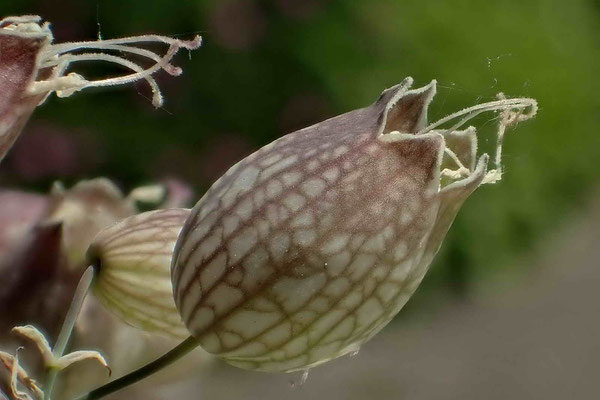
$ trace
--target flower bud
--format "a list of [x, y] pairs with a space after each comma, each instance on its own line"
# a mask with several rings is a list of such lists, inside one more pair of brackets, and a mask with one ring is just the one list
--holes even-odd
[[96, 267], [97, 273], [94, 283], [94, 292], [102, 303], [127, 323], [144, 330], [176, 337], [184, 337], [189, 335], [174, 304], [170, 275], [170, 265], [172, 253], [177, 236], [190, 212], [190, 209], [164, 209], [140, 214], [126, 218], [114, 225], [101, 231], [94, 239], [87, 252], [88, 262]]
[[[410, 90], [412, 79], [407, 78], [403, 83], [385, 91], [375, 103], [287, 135], [264, 147], [235, 165], [211, 187], [195, 206], [178, 239], [173, 258], [172, 277], [176, 304], [186, 325], [204, 349], [239, 367], [267, 371], [291, 371], [309, 368], [353, 351], [383, 328], [401, 309], [418, 287], [463, 201], [480, 183], [493, 182], [500, 178], [500, 168], [487, 171], [488, 154], [477, 157], [475, 129], [458, 130], [467, 120], [483, 111], [503, 111], [498, 137], [498, 149], [506, 126], [535, 114], [536, 102], [530, 99], [503, 99], [464, 110], [427, 126], [427, 108], [436, 91], [435, 81], [423, 88]], [[453, 119], [460, 121], [449, 129], [433, 129]], [[500, 164], [499, 150], [495, 161]]]

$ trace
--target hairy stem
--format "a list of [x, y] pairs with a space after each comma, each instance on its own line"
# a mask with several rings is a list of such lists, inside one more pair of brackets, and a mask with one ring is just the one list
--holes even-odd
[[199, 345], [199, 341], [195, 338], [190, 336], [174, 348], [156, 360], [122, 377], [93, 390], [86, 394], [77, 398], [76, 400], [92, 400], [99, 399], [105, 396], [135, 383], [159, 371], [165, 367], [171, 364], [188, 353]]
[[[86, 296], [93, 281], [94, 275], [94, 267], [90, 265], [84, 273], [81, 278], [76, 289], [74, 296], [53, 350], [53, 356], [57, 359], [63, 355], [69, 340], [74, 326]], [[44, 400], [50, 400], [53, 388], [58, 372], [57, 368], [52, 367], [48, 369], [44, 390]]]

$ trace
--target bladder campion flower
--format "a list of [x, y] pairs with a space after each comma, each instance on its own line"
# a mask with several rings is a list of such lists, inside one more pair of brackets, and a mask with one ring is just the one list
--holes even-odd
[[[157, 84], [152, 75], [162, 69], [175, 77], [183, 71], [169, 62], [180, 48], [197, 49], [201, 43], [201, 38], [197, 35], [191, 42], [155, 35], [145, 35], [116, 39], [53, 44], [53, 36], [48, 22], [42, 23], [40, 16], [28, 16], [10, 17], [0, 20], [0, 90], [3, 94], [0, 100], [0, 162], [16, 139], [35, 108], [53, 91], [60, 97], [67, 97], [77, 91], [90, 87], [104, 87], [131, 83], [142, 79], [147, 81], [152, 89], [154, 106], [159, 107], [163, 100]], [[80, 62], [97, 62], [100, 61], [113, 63], [132, 71], [129, 75], [97, 80], [89, 80], [79, 74], [68, 71], [71, 66]], [[154, 42], [168, 44], [168, 50], [162, 57], [147, 49], [134, 46]], [[120, 55], [107, 54], [108, 52], [136, 56], [150, 60], [154, 64], [145, 68]]]
[[[309, 368], [353, 351], [383, 328], [401, 309], [418, 287], [462, 203], [480, 184], [497, 182], [501, 177], [501, 148], [505, 127], [533, 116], [538, 108], [533, 99], [504, 99], [474, 106], [427, 125], [427, 109], [436, 91], [435, 80], [423, 88], [411, 90], [412, 78], [407, 78], [400, 84], [384, 91], [375, 104], [336, 117], [282, 137], [239, 162], [215, 183], [194, 207], [177, 241], [172, 264], [172, 278], [176, 304], [188, 329], [204, 349], [239, 367], [267, 371], [291, 371]], [[470, 119], [483, 111], [500, 111], [495, 169], [488, 170], [489, 155], [476, 156], [477, 142], [475, 127], [458, 130]], [[438, 127], [456, 118], [457, 123], [446, 130]]]

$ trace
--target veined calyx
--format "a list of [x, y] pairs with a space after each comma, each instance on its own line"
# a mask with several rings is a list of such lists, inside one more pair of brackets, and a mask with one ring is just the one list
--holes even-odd
[[95, 268], [95, 276], [93, 288], [94, 293], [105, 306], [127, 323], [143, 330], [176, 338], [186, 337], [188, 333], [180, 318], [173, 300], [169, 269], [175, 242], [185, 220], [191, 214], [189, 209], [173, 208], [146, 212], [128, 217], [115, 224], [100, 231], [91, 244], [87, 252], [88, 263]]
[[[407, 78], [402, 83], [384, 91], [375, 103], [287, 135], [260, 149], [234, 166], [211, 187], [195, 206], [178, 239], [172, 263], [172, 278], [176, 303], [185, 324], [204, 349], [239, 367], [267, 371], [291, 371], [308, 368], [353, 351], [385, 326], [401, 309], [419, 285], [463, 201], [481, 184], [495, 182], [501, 178], [501, 146], [505, 127], [534, 116], [538, 105], [531, 99], [504, 99], [468, 108], [432, 124], [427, 125], [427, 109], [436, 91], [435, 81], [420, 89], [410, 89], [413, 79]], [[477, 156], [476, 128], [461, 128], [469, 119], [483, 111], [499, 111], [498, 149], [495, 169], [488, 170], [489, 155]], [[446, 130], [439, 127], [452, 120], [459, 121]]]

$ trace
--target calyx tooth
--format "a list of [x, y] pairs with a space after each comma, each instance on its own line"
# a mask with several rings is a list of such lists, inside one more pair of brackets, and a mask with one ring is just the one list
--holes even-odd
[[407, 86], [401, 84], [389, 90], [394, 91], [392, 95], [384, 93], [389, 98], [382, 113], [381, 124], [379, 130], [379, 134], [386, 134], [390, 132], [397, 131], [401, 133], [417, 133], [427, 125], [427, 110], [430, 103], [436, 93], [436, 81], [432, 80], [430, 84], [421, 88], [412, 90], [407, 90]]

